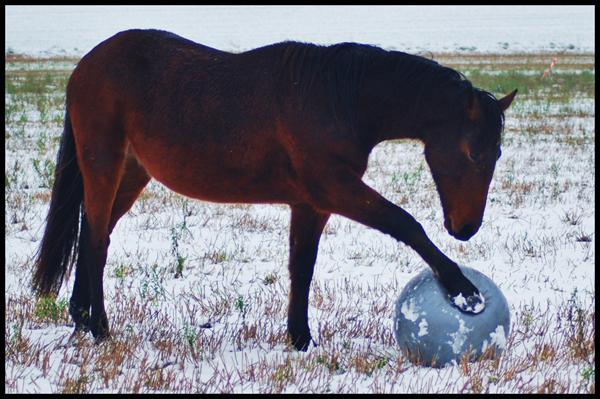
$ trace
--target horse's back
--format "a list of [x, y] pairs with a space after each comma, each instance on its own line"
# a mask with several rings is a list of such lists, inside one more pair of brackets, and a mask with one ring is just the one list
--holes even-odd
[[138, 162], [150, 175], [175, 191], [193, 197], [219, 202], [280, 202], [289, 197], [290, 159], [281, 141], [282, 130], [277, 123], [277, 105], [272, 70], [276, 53], [232, 54], [201, 45], [165, 31], [123, 31], [100, 44], [84, 57], [74, 72], [69, 83], [67, 98], [76, 138], [83, 147], [91, 148], [95, 159], [101, 156], [97, 148], [104, 148], [103, 152], [133, 152]]
[[151, 29], [133, 29], [122, 31], [103, 41], [83, 57], [82, 61], [94, 56], [98, 52], [110, 50], [120, 53], [134, 55], [159, 56], [163, 56], [168, 53], [179, 52], [193, 52], [195, 56], [208, 58], [215, 55], [222, 56], [229, 53], [200, 44], [170, 32], [166, 31]]
[[192, 95], [198, 96], [210, 78], [208, 70], [213, 65], [231, 57], [233, 54], [202, 45], [169, 32], [157, 30], [128, 30], [116, 34], [98, 45], [82, 58], [73, 72], [67, 87], [67, 106], [73, 115], [84, 114], [89, 118], [101, 113], [104, 118], [112, 117], [121, 119], [122, 124], [128, 123], [125, 119], [135, 116], [148, 123], [159, 114], [180, 113]]

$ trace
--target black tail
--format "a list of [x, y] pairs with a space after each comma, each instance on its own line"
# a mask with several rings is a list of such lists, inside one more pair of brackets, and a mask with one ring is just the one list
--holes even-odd
[[73, 264], [77, 258], [78, 248], [79, 225], [82, 211], [83, 193], [83, 183], [76, 156], [76, 151], [70, 117], [67, 110], [65, 117], [64, 128], [57, 159], [55, 174], [46, 226], [34, 266], [33, 289], [40, 295], [57, 294], [61, 286], [64, 276], [69, 274]]

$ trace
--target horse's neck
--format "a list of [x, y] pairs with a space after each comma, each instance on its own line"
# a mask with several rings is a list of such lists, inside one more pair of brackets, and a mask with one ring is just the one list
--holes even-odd
[[423, 107], [427, 107], [427, 114], [438, 114], [432, 107], [439, 105], [425, 99], [430, 98], [430, 93], [425, 93], [413, 85], [406, 85], [395, 76], [393, 70], [387, 71], [368, 71], [364, 76], [361, 93], [359, 93], [360, 102], [358, 111], [361, 116], [363, 129], [361, 133], [365, 136], [365, 141], [370, 141], [375, 145], [383, 141], [399, 139], [415, 139], [424, 141], [424, 130], [427, 121], [423, 116]]
[[414, 139], [424, 141], [423, 129], [423, 125], [415, 115], [415, 112], [412, 106], [407, 108], [401, 104], [410, 103], [410, 99], [399, 102], [395, 105], [387, 104], [385, 101], [379, 102], [375, 99], [369, 102], [372, 106], [362, 107], [357, 111], [362, 114], [362, 118], [360, 118], [363, 122], [361, 132], [365, 142], [370, 142], [374, 146], [384, 141], [403, 139]]
[[[402, 139], [412, 139], [422, 141], [431, 140], [432, 132], [437, 131], [436, 126], [445, 125], [451, 128], [455, 122], [452, 115], [449, 111], [452, 107], [452, 102], [461, 100], [458, 97], [432, 100], [435, 95], [417, 90], [397, 90], [402, 86], [390, 83], [389, 87], [385, 88], [379, 93], [370, 92], [362, 96], [358, 112], [363, 114], [359, 119], [363, 121], [361, 132], [366, 142], [371, 142], [374, 146], [383, 141]], [[447, 123], [442, 121], [442, 116], [448, 117]]]

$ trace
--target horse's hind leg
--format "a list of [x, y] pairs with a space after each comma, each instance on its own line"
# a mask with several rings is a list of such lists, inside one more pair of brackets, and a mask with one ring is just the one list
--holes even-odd
[[[75, 280], [72, 295], [70, 301], [69, 312], [75, 324], [75, 329], [72, 338], [79, 332], [85, 332], [89, 331], [90, 294], [89, 285], [89, 279], [87, 270], [85, 266], [85, 251], [80, 251], [75, 268]], [[83, 217], [81, 223], [81, 228], [79, 238], [79, 248], [83, 248], [88, 245], [89, 237], [89, 228], [87, 223], [87, 219]]]
[[318, 250], [318, 245], [321, 234], [330, 214], [319, 212], [307, 205], [294, 205], [292, 211], [290, 233], [290, 244], [289, 269], [291, 282], [288, 312], [288, 332], [294, 346], [297, 350], [306, 351], [311, 340], [311, 336], [308, 324], [308, 306], [309, 290], [312, 278]]
[[[139, 195], [150, 179], [145, 170], [140, 166], [130, 148], [128, 149], [126, 158], [124, 171], [120, 179], [119, 186], [112, 207], [110, 221], [108, 227], [109, 236], [117, 222], [131, 207]], [[71, 315], [75, 323], [75, 327], [74, 336], [81, 331], [85, 332], [90, 330], [90, 306], [91, 302], [90, 281], [90, 277], [88, 273], [86, 256], [88, 256], [88, 251], [82, 250], [77, 261], [75, 276], [75, 281], [69, 309]], [[89, 247], [89, 227], [86, 216], [82, 220], [79, 244], [81, 249]]]
[[[72, 315], [76, 325], [76, 330], [89, 328], [96, 339], [101, 340], [109, 335], [108, 322], [104, 306], [103, 275], [109, 243], [111, 213], [124, 169], [126, 156], [126, 137], [110, 117], [100, 119], [94, 114], [87, 118], [82, 118], [82, 112], [72, 108], [71, 116], [77, 151], [77, 159], [82, 176], [84, 193], [82, 231], [78, 250], [80, 259], [77, 264], [75, 283], [71, 305]], [[86, 313], [87, 307], [91, 308], [87, 318]], [[86, 290], [90, 296], [86, 298]]]
[[113, 204], [109, 226], [109, 234], [111, 233], [119, 219], [130, 209], [142, 191], [149, 181], [150, 177], [144, 168], [139, 164], [130, 145], [127, 151], [125, 167], [115, 199]]

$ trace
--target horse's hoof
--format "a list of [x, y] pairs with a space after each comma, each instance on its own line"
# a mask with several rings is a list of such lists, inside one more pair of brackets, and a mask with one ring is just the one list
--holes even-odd
[[96, 345], [109, 341], [111, 337], [109, 333], [107, 331], [107, 333], [99, 335], [94, 337], [94, 342]]
[[87, 331], [86, 331], [82, 329], [75, 328], [75, 329], [69, 337], [67, 341], [67, 346], [75, 347], [76, 346], [85, 338]]
[[294, 343], [294, 348], [298, 351], [307, 352], [310, 342], [310, 340], [306, 342], [298, 342]]
[[461, 293], [455, 296], [451, 296], [450, 299], [453, 304], [462, 311], [466, 313], [478, 314], [482, 312], [485, 308], [485, 298], [477, 291], [471, 295], [465, 296]]
[[291, 340], [294, 348], [298, 351], [306, 352], [307, 351], [309, 346], [312, 339], [310, 332], [306, 332], [308, 333], [304, 333], [292, 336]]
[[475, 314], [481, 313], [485, 308], [485, 298], [479, 291], [475, 285], [460, 272], [457, 274], [453, 274], [451, 279], [440, 281], [446, 289], [450, 302], [460, 310], [466, 313]]
[[77, 333], [78, 332], [83, 334], [87, 333], [91, 331], [90, 329], [89, 320], [85, 322], [75, 322], [75, 328], [73, 334]]
[[110, 338], [110, 334], [108, 330], [108, 327], [106, 326], [102, 323], [98, 323], [95, 328], [91, 328], [95, 343], [98, 344], [107, 340]]

